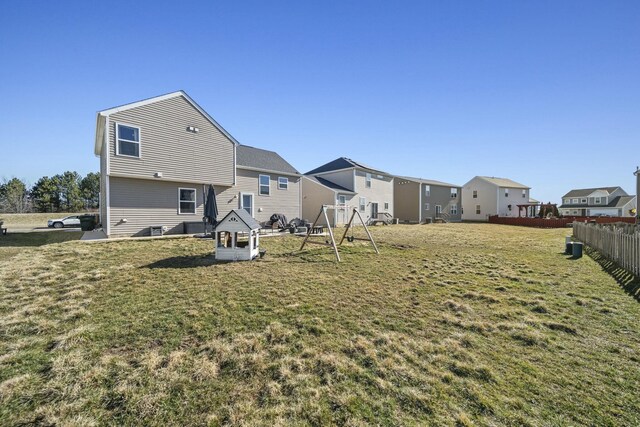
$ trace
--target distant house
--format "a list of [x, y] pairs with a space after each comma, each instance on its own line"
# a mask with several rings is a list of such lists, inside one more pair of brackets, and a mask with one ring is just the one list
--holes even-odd
[[636, 196], [629, 195], [620, 187], [602, 187], [598, 188], [574, 189], [565, 194], [562, 198], [562, 204], [558, 208], [561, 215], [566, 216], [601, 216], [624, 217], [633, 217], [632, 209], [637, 208]]
[[507, 178], [503, 178], [483, 176], [476, 176], [463, 186], [462, 210], [462, 219], [472, 221], [487, 221], [489, 216], [497, 215], [507, 217], [511, 217], [526, 216], [526, 206], [530, 204], [530, 187], [516, 182]]
[[402, 176], [396, 176], [394, 180], [394, 203], [395, 216], [402, 222], [418, 223], [427, 222], [433, 222], [439, 219], [447, 221], [458, 222], [462, 220], [462, 187], [460, 186], [439, 181]]
[[323, 205], [336, 205], [337, 209], [328, 212], [334, 217], [329, 219], [336, 225], [345, 224], [349, 219], [353, 208], [357, 208], [365, 221], [378, 218], [392, 218], [394, 214], [393, 175], [344, 157], [340, 157], [304, 174], [302, 182], [302, 199], [303, 218], [313, 221]]
[[299, 173], [275, 153], [241, 145], [184, 91], [172, 93], [112, 108], [98, 112], [94, 153], [100, 158], [100, 215], [103, 229], [108, 236], [130, 235], [139, 236], [150, 234], [150, 226], [161, 227], [167, 233], [184, 233], [186, 223], [201, 223], [203, 215], [203, 202], [205, 191], [210, 183], [216, 191], [220, 217], [224, 216], [234, 208], [244, 208], [255, 218], [261, 220], [276, 212], [298, 217], [300, 210]]

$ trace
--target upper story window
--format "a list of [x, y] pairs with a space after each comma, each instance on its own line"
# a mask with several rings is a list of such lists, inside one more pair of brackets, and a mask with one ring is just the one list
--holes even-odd
[[458, 206], [457, 204], [453, 204], [449, 206], [450, 210], [450, 214], [453, 215], [457, 215], [458, 211]]
[[259, 175], [259, 194], [262, 195], [269, 195], [270, 193], [270, 176], [268, 175]]
[[360, 197], [359, 200], [359, 210], [362, 212], [364, 212], [366, 207], [366, 198], [362, 197]]
[[509, 189], [507, 188], [505, 188], [505, 197], [509, 197]]
[[429, 211], [430, 209], [430, 205], [429, 203], [425, 203], [425, 210]]
[[372, 177], [371, 173], [366, 173], [365, 176], [365, 187], [367, 188], [371, 188], [371, 185]]
[[457, 198], [458, 193], [457, 188], [452, 187], [450, 190], [451, 198]]
[[179, 207], [178, 214], [196, 214], [196, 190], [192, 188], [178, 188], [179, 196]]
[[573, 198], [572, 201], [573, 204], [578, 204], [578, 200], [577, 198]]
[[472, 197], [474, 198], [478, 198], [478, 192], [477, 190], [473, 190]]
[[587, 198], [582, 198], [580, 201], [581, 204], [587, 204]]
[[568, 199], [564, 199], [564, 203], [566, 204], [570, 204], [570, 199], [566, 198]]
[[135, 157], [140, 157], [140, 128], [122, 124], [116, 124], [116, 155]]
[[346, 205], [346, 196], [344, 195], [339, 195], [338, 198], [338, 204], [343, 206]]
[[522, 191], [522, 198], [526, 198], [526, 191], [524, 188]]
[[386, 202], [384, 204], [384, 210], [388, 210], [389, 208], [389, 204], [390, 203]]
[[599, 197], [595, 197], [594, 202], [596, 204], [601, 204], [601, 198]]
[[430, 185], [425, 185], [425, 196], [428, 197], [430, 196]]
[[288, 188], [288, 182], [289, 182], [287, 177], [279, 177], [278, 180], [278, 189], [283, 190], [287, 190]]

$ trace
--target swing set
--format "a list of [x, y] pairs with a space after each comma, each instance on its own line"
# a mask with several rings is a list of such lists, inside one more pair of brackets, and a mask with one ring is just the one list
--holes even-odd
[[[307, 243], [332, 247], [334, 251], [337, 261], [340, 262], [341, 260], [339, 253], [338, 248], [346, 238], [348, 242], [352, 242], [356, 240], [369, 241], [378, 255], [379, 251], [369, 231], [365, 222], [356, 207], [352, 209], [352, 214], [343, 234], [338, 244], [336, 244], [333, 230], [327, 214], [327, 210], [344, 209], [348, 206], [340, 205], [341, 206], [330, 205], [323, 205], [312, 225], [308, 230], [306, 235], [299, 250], [302, 251]], [[323, 242], [309, 239], [313, 230], [321, 219], [321, 217], [324, 217], [324, 221], [326, 222], [330, 240], [326, 240]], [[363, 238], [355, 237], [353, 231], [353, 222], [356, 216], [357, 216], [367, 235], [367, 238]], [[347, 237], [347, 235], [351, 230], [351, 235]]]

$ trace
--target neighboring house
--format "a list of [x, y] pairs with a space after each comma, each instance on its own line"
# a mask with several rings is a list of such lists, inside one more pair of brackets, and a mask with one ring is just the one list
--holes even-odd
[[[100, 211], [103, 229], [108, 236], [131, 235], [135, 236], [148, 235], [150, 226], [162, 226], [166, 233], [177, 234], [184, 232], [184, 222], [201, 222], [203, 215], [203, 199], [208, 184], [215, 185], [220, 217], [224, 217], [231, 209], [242, 207], [242, 192], [251, 190], [260, 193], [259, 176], [261, 171], [269, 176], [269, 195], [281, 201], [278, 211], [299, 212], [299, 177], [293, 168], [285, 167], [282, 163], [272, 164], [277, 155], [270, 155], [264, 164], [252, 163], [252, 148], [242, 146], [238, 155], [243, 158], [242, 165], [236, 165], [236, 153], [239, 143], [190, 97], [183, 90], [97, 112], [95, 154], [100, 157], [101, 184]], [[275, 182], [279, 176], [291, 178], [292, 186], [287, 188], [298, 197], [292, 197], [283, 189], [279, 194]], [[232, 194], [237, 195], [232, 203], [223, 197], [233, 198]], [[271, 205], [255, 204], [267, 208]]]
[[433, 222], [437, 219], [448, 221], [458, 222], [462, 220], [462, 186], [431, 180], [410, 177], [396, 176], [394, 180], [394, 204], [395, 216], [402, 222], [418, 223], [427, 222]]
[[275, 152], [238, 144], [236, 151], [236, 182], [234, 186], [219, 193], [216, 199], [220, 211], [225, 213], [234, 208], [245, 209], [252, 217], [261, 222], [266, 221], [275, 213], [284, 214], [288, 220], [301, 216], [301, 174], [290, 164]]
[[352, 208], [357, 208], [364, 221], [377, 218], [393, 218], [394, 213], [393, 176], [387, 173], [347, 158], [341, 157], [306, 173], [302, 182], [302, 196], [303, 218], [312, 221], [317, 217], [322, 205], [336, 205], [336, 209], [328, 211], [332, 225], [339, 225], [346, 224], [351, 216]]
[[462, 215], [463, 220], [476, 221], [487, 221], [489, 216], [497, 215], [505, 217], [512, 217], [525, 216], [526, 210], [526, 205], [529, 205], [530, 197], [530, 187], [529, 187], [506, 178], [502, 178], [483, 176], [476, 176], [463, 186], [463, 193], [462, 204], [463, 208]]
[[576, 189], [570, 191], [562, 197], [562, 204], [558, 208], [561, 215], [566, 216], [601, 216], [624, 217], [633, 217], [632, 209], [636, 209], [636, 196], [629, 195], [620, 187], [602, 187], [598, 188]]

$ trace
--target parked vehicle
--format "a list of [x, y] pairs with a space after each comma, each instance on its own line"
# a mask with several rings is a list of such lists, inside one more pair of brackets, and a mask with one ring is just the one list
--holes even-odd
[[69, 216], [59, 219], [49, 219], [47, 225], [51, 228], [77, 227], [81, 226], [80, 220], [78, 215], [72, 215], [74, 216]]

